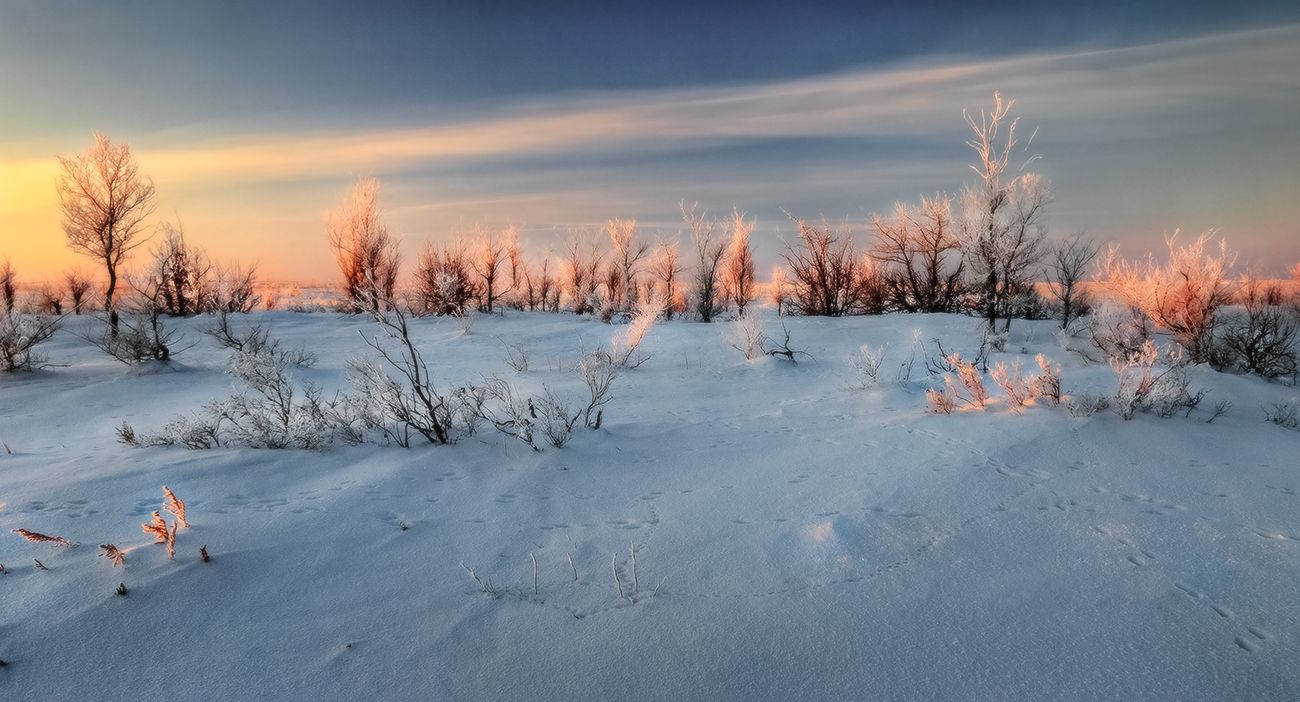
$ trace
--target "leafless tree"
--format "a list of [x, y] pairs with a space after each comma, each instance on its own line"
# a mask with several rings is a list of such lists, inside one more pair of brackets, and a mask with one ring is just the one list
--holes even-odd
[[889, 302], [895, 308], [909, 312], [952, 312], [957, 306], [964, 269], [960, 245], [951, 211], [951, 199], [946, 195], [940, 194], [933, 197], [923, 197], [919, 206], [896, 204], [893, 222], [873, 214], [872, 223], [878, 238], [871, 255], [886, 268], [882, 273]]
[[724, 265], [729, 242], [720, 240], [718, 223], [700, 210], [697, 203], [687, 206], [684, 201], [680, 205], [684, 220], [691, 233], [696, 255], [696, 267], [694, 275], [694, 307], [701, 321], [708, 323], [725, 309], [726, 300], [722, 290]]
[[[474, 254], [471, 260], [471, 267], [478, 279], [477, 289], [480, 295], [480, 311], [489, 313], [493, 312], [498, 301], [513, 288], [513, 284], [507, 289], [504, 279], [505, 267], [518, 258], [517, 245], [513, 259], [508, 253], [507, 246], [497, 239], [491, 229], [481, 228], [476, 235]], [[507, 239], [511, 238], [510, 232], [514, 231], [512, 227], [507, 234]], [[512, 282], [515, 276], [512, 271], [511, 276]]]
[[83, 154], [67, 158], [59, 157], [61, 171], [56, 187], [63, 218], [62, 225], [70, 248], [102, 262], [106, 272], [105, 306], [112, 336], [117, 334], [119, 317], [114, 305], [120, 266], [133, 251], [148, 240], [150, 233], [145, 221], [153, 214], [155, 189], [151, 180], [141, 174], [127, 144], [115, 144], [105, 135], [95, 132], [93, 145]]
[[39, 292], [39, 305], [42, 312], [48, 314], [55, 316], [61, 316], [63, 313], [63, 299], [62, 292], [56, 288], [48, 286], [43, 286]]
[[569, 296], [572, 311], [577, 314], [593, 312], [593, 300], [597, 293], [599, 282], [599, 270], [602, 257], [595, 246], [585, 241], [579, 233], [574, 232], [565, 241], [565, 257], [563, 261], [564, 285]]
[[16, 289], [17, 275], [10, 261], [6, 260], [0, 264], [0, 305], [6, 313], [13, 313], [16, 305]]
[[1238, 300], [1244, 309], [1230, 318], [1225, 326], [1222, 341], [1226, 358], [1221, 359], [1225, 365], [1231, 364], [1247, 372], [1270, 378], [1295, 377], [1297, 373], [1297, 341], [1300, 337], [1300, 312], [1283, 307], [1270, 298], [1270, 286], [1256, 278], [1246, 277], [1240, 282]]
[[157, 296], [154, 303], [162, 314], [184, 317], [209, 311], [212, 307], [213, 295], [211, 276], [212, 266], [202, 250], [186, 242], [182, 227], [163, 223], [164, 237], [153, 253], [153, 261], [145, 274], [153, 279], [143, 286]]
[[66, 272], [64, 278], [72, 308], [73, 313], [79, 315], [83, 312], [86, 295], [92, 287], [92, 283], [87, 275], [76, 270]]
[[675, 238], [662, 241], [657, 245], [651, 265], [652, 273], [659, 284], [659, 288], [665, 300], [664, 311], [665, 319], [671, 320], [675, 312], [680, 311], [679, 300], [681, 293], [678, 284], [678, 279], [684, 271], [680, 258], [678, 242]]
[[212, 298], [209, 311], [232, 313], [248, 313], [257, 305], [260, 299], [256, 292], [257, 267], [253, 266], [245, 267], [233, 263], [228, 265], [214, 267], [215, 279], [211, 287]]
[[636, 240], [636, 220], [613, 219], [606, 224], [606, 232], [611, 241], [613, 254], [612, 271], [616, 271], [617, 277], [611, 277], [611, 282], [616, 281], [617, 288], [608, 291], [616, 307], [630, 311], [635, 303], [637, 295], [636, 282], [637, 266], [650, 250], [647, 242]]
[[1044, 214], [1052, 195], [1047, 182], [1038, 174], [1024, 170], [1036, 157], [1031, 157], [1013, 173], [1011, 161], [1020, 143], [1017, 133], [1018, 119], [1010, 117], [1014, 102], [995, 93], [993, 109], [976, 115], [965, 113], [966, 120], [974, 135], [967, 143], [977, 154], [978, 162], [970, 167], [979, 176], [976, 184], [965, 189], [963, 196], [962, 246], [966, 262], [979, 295], [979, 307], [991, 331], [995, 331], [1000, 317], [1004, 322], [1004, 330], [1008, 329], [1017, 299], [1031, 292], [1033, 271], [1046, 253]]
[[883, 287], [869, 257], [858, 257], [848, 225], [835, 226], [825, 221], [818, 224], [792, 218], [798, 230], [798, 241], [788, 245], [782, 255], [791, 275], [789, 283], [789, 300], [797, 312], [804, 315], [841, 316], [848, 314], [878, 312], [883, 300]]
[[1057, 301], [1061, 308], [1061, 321], [1062, 329], [1068, 329], [1070, 323], [1073, 319], [1086, 313], [1090, 305], [1090, 300], [1086, 290], [1082, 288], [1080, 284], [1086, 276], [1099, 252], [1099, 245], [1080, 234], [1075, 235], [1054, 247], [1048, 278], [1051, 296]]
[[400, 262], [397, 240], [391, 235], [382, 220], [379, 202], [379, 182], [373, 178], [359, 181], [346, 196], [341, 208], [328, 216], [327, 231], [343, 281], [347, 310], [351, 312], [378, 312], [383, 300], [393, 298]]
[[746, 307], [755, 294], [755, 266], [750, 237], [755, 227], [755, 220], [747, 220], [741, 211], [733, 209], [731, 224], [732, 236], [725, 260], [724, 285], [730, 299], [736, 308], [737, 314], [743, 315]]

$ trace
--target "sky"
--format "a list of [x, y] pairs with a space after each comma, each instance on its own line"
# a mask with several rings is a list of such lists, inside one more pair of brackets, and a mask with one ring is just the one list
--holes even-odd
[[451, 239], [475, 226], [518, 225], [526, 248], [539, 255], [574, 228], [597, 227], [611, 217], [637, 218], [651, 237], [675, 235], [682, 200], [721, 214], [737, 207], [756, 217], [759, 262], [771, 266], [791, 228], [787, 214], [850, 221], [866, 241], [869, 214], [940, 191], [955, 192], [972, 179], [962, 111], [988, 108], [995, 90], [1015, 99], [1023, 125], [1039, 129], [1032, 148], [1056, 195], [1047, 219], [1053, 238], [1081, 231], [1135, 256], [1161, 246], [1164, 234], [1217, 229], [1240, 254], [1239, 265], [1273, 275], [1300, 258], [1300, 4], [1285, 2], [908, 3], [495, 3], [0, 0], [0, 260], [10, 258], [26, 279], [52, 278], [67, 267], [92, 265], [66, 249], [54, 192], [58, 157], [86, 150], [96, 129], [129, 144], [158, 189], [158, 221], [174, 221], [217, 259], [256, 262], [266, 277], [315, 282], [333, 275], [324, 217], [358, 177], [378, 177], [387, 219], [411, 258], [423, 241]]

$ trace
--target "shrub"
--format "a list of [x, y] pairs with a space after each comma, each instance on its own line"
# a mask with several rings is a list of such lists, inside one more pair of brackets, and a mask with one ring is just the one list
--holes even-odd
[[896, 204], [893, 222], [873, 214], [872, 221], [878, 240], [871, 255], [884, 266], [883, 279], [889, 304], [898, 309], [910, 312], [955, 312], [964, 267], [959, 242], [955, 236], [950, 197], [941, 194], [931, 198], [922, 198], [919, 206]]
[[839, 316], [862, 313], [877, 313], [883, 309], [885, 286], [878, 269], [870, 257], [859, 257], [854, 247], [851, 232], [846, 225], [835, 227], [824, 221], [819, 225], [795, 219], [798, 235], [797, 243], [788, 245], [783, 255], [790, 274], [789, 301], [798, 314], [824, 316]]
[[421, 315], [451, 316], [460, 317], [465, 315], [470, 302], [479, 297], [480, 289], [464, 251], [458, 247], [444, 247], [441, 251], [430, 243], [422, 250], [415, 273], [415, 290], [413, 304], [414, 311]]
[[1241, 286], [1241, 301], [1244, 311], [1231, 317], [1226, 324], [1221, 343], [1227, 358], [1221, 359], [1224, 363], [1267, 378], [1295, 376], [1297, 372], [1297, 341], [1300, 337], [1300, 314], [1280, 306], [1258, 280], [1244, 279]]
[[637, 302], [633, 316], [623, 332], [615, 335], [611, 345], [611, 357], [615, 365], [624, 368], [637, 367], [649, 359], [640, 349], [646, 335], [653, 326], [664, 307], [664, 298], [656, 293], [650, 298]]
[[61, 318], [38, 315], [31, 315], [13, 311], [0, 310], [0, 372], [10, 373], [20, 371], [30, 371], [46, 367], [48, 363], [44, 357], [35, 348], [51, 338], [60, 328]]
[[[1126, 420], [1132, 419], [1136, 412], [1150, 412], [1162, 417], [1170, 417], [1181, 410], [1188, 414], [1199, 404], [1206, 392], [1202, 390], [1192, 394], [1186, 364], [1180, 352], [1171, 350], [1162, 355], [1153, 342], [1147, 341], [1139, 352], [1111, 359], [1110, 364], [1116, 376], [1117, 385], [1113, 405], [1116, 412]], [[1157, 364], [1163, 357], [1168, 366], [1162, 369]]]
[[1228, 276], [1236, 255], [1229, 252], [1223, 239], [1219, 240], [1216, 253], [1210, 248], [1213, 232], [1204, 233], [1187, 245], [1179, 246], [1176, 232], [1165, 240], [1170, 253], [1167, 264], [1159, 265], [1150, 257], [1144, 262], [1136, 263], [1120, 260], [1114, 247], [1110, 251], [1104, 265], [1107, 284], [1133, 309], [1139, 310], [1159, 326], [1170, 332], [1178, 343], [1187, 351], [1192, 362], [1199, 363], [1211, 360], [1218, 309], [1231, 300], [1232, 292]]
[[858, 377], [858, 381], [854, 388], [863, 389], [878, 383], [878, 373], [885, 357], [885, 347], [881, 346], [873, 347], [864, 344], [860, 346], [858, 350], [851, 355], [850, 362]]

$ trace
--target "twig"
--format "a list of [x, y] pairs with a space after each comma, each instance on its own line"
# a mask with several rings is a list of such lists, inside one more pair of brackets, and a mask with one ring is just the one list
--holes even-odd
[[611, 567], [620, 599], [626, 599], [623, 590], [620, 577], [618, 573], [616, 561], [616, 553], [611, 558]]
[[46, 571], [50, 570], [38, 559], [34, 559], [35, 564], [39, 571]]
[[639, 592], [639, 581], [636, 554], [636, 546], [634, 542], [630, 544], [633, 584], [633, 594]]
[[[578, 576], [574, 562], [571, 554], [566, 552], [566, 557], [571, 568], [573, 575], [574, 582], [578, 581]], [[3, 572], [1, 567], [0, 572]]]
[[533, 589], [534, 595], [537, 595], [539, 590], [538, 585], [538, 565], [534, 554], [530, 551], [529, 556], [532, 563], [533, 575]]

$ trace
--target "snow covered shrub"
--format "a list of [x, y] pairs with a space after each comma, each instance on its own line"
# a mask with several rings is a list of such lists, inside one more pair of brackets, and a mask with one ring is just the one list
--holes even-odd
[[872, 347], [864, 344], [860, 346], [858, 350], [852, 354], [850, 361], [857, 375], [857, 384], [851, 387], [863, 389], [877, 384], [879, 371], [885, 357], [886, 348], [882, 346]]
[[688, 206], [684, 201], [679, 204], [685, 222], [690, 231], [696, 254], [696, 266], [693, 281], [693, 308], [702, 322], [708, 323], [726, 310], [727, 298], [723, 289], [728, 242], [720, 239], [720, 224], [699, 210], [698, 203]]
[[1108, 358], [1128, 356], [1141, 350], [1143, 346], [1151, 337], [1148, 319], [1142, 312], [1131, 307], [1113, 303], [1103, 303], [1088, 319], [1089, 334], [1093, 344]]
[[631, 320], [624, 330], [613, 337], [611, 344], [611, 357], [615, 365], [624, 368], [634, 368], [647, 361], [649, 357], [639, 351], [647, 333], [654, 325], [665, 304], [664, 299], [658, 292], [649, 298], [636, 302]]
[[415, 290], [412, 306], [415, 313], [421, 315], [452, 316], [459, 317], [464, 316], [471, 301], [478, 297], [479, 288], [467, 257], [460, 247], [444, 247], [441, 251], [429, 242], [421, 252], [415, 273]]
[[1280, 295], [1271, 295], [1259, 280], [1243, 279], [1240, 300], [1245, 311], [1233, 315], [1226, 324], [1221, 341], [1224, 365], [1237, 367], [1246, 372], [1270, 378], [1295, 376], [1297, 372], [1297, 342], [1300, 338], [1300, 313], [1282, 307], [1278, 304]]
[[724, 337], [728, 345], [742, 352], [747, 360], [751, 360], [763, 354], [764, 328], [760, 319], [751, 313], [743, 313], [725, 329]]
[[294, 366], [285, 354], [267, 350], [260, 353], [235, 352], [230, 362], [229, 372], [237, 381], [237, 392], [225, 400], [211, 404], [207, 412], [214, 417], [220, 443], [242, 445], [254, 448], [284, 448], [319, 449], [330, 443], [334, 437], [333, 402], [324, 398], [321, 390], [310, 382], [299, 382], [289, 370]]
[[927, 389], [926, 393], [927, 401], [930, 411], [935, 413], [950, 414], [956, 409], [957, 394], [955, 388], [950, 378], [945, 378], [944, 388], [940, 390], [932, 387]]
[[1072, 417], [1083, 417], [1090, 416], [1099, 412], [1105, 411], [1110, 408], [1110, 402], [1109, 398], [1099, 395], [1082, 395], [1071, 397], [1068, 403], [1067, 408]]
[[615, 365], [609, 353], [602, 350], [597, 350], [585, 356], [579, 363], [577, 369], [589, 392], [589, 401], [583, 412], [584, 423], [588, 428], [599, 429], [603, 418], [603, 408], [611, 398], [610, 391], [616, 375]]
[[[1179, 351], [1171, 350], [1162, 355], [1155, 344], [1147, 341], [1141, 351], [1122, 357], [1113, 357], [1109, 362], [1116, 376], [1117, 386], [1113, 401], [1114, 410], [1125, 420], [1130, 420], [1138, 412], [1150, 412], [1168, 418], [1180, 411], [1191, 412], [1204, 397], [1205, 391], [1191, 392], [1187, 365]], [[1163, 359], [1168, 365], [1163, 369], [1156, 364]]]
[[1032, 396], [1049, 399], [1055, 405], [1059, 405], [1062, 399], [1061, 390], [1061, 368], [1059, 364], [1054, 364], [1039, 353], [1036, 357], [1036, 362], [1040, 369], [1040, 374], [1031, 378], [1029, 387]]
[[1003, 362], [996, 363], [990, 370], [990, 376], [997, 385], [1001, 388], [1011, 404], [1017, 408], [1023, 407], [1033, 398], [1030, 382], [1024, 378], [1021, 364], [1017, 360], [1010, 368]]
[[1133, 263], [1119, 259], [1116, 250], [1112, 248], [1104, 264], [1107, 285], [1132, 308], [1141, 311], [1157, 325], [1173, 334], [1176, 341], [1188, 352], [1190, 361], [1194, 363], [1206, 362], [1211, 359], [1218, 309], [1231, 301], [1231, 288], [1228, 277], [1236, 255], [1229, 252], [1225, 241], [1220, 238], [1216, 254], [1210, 248], [1213, 231], [1203, 234], [1185, 246], [1178, 246], [1176, 232], [1165, 240], [1170, 253], [1166, 264], [1159, 265], [1149, 256], [1145, 262]]
[[112, 316], [104, 320], [104, 326], [99, 334], [90, 333], [81, 337], [109, 356], [125, 364], [130, 365], [151, 361], [169, 362], [179, 350], [176, 345], [183, 340], [184, 335], [167, 327], [162, 318], [161, 310], [147, 300], [138, 303], [127, 317], [119, 319], [115, 330]]
[[1265, 410], [1265, 420], [1282, 427], [1292, 429], [1300, 428], [1300, 400], [1293, 398], [1288, 401], [1273, 403], [1272, 407]]
[[527, 350], [522, 344], [505, 344], [507, 355], [507, 365], [517, 373], [526, 373], [529, 369], [529, 356]]
[[[955, 370], [956, 374], [965, 390], [965, 395], [958, 394], [960, 398], [972, 406], [983, 407], [987, 400], [987, 391], [983, 383], [981, 374], [973, 362], [964, 361], [959, 354], [954, 353], [947, 357], [947, 361]], [[944, 380], [950, 380], [950, 376]]]
[[238, 333], [231, 327], [228, 313], [223, 310], [217, 313], [215, 323], [203, 331], [222, 346], [237, 352], [256, 355], [267, 354], [280, 357], [289, 364], [301, 368], [312, 367], [318, 360], [316, 355], [304, 347], [291, 349], [283, 348], [278, 340], [271, 337], [267, 328], [259, 324], [252, 325], [244, 332]]
[[40, 315], [30, 315], [15, 311], [0, 310], [0, 372], [8, 373], [38, 369], [47, 366], [44, 357], [35, 350], [37, 346], [51, 338], [60, 328], [60, 318]]

